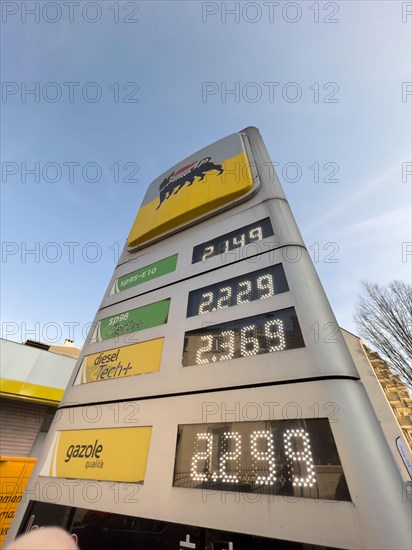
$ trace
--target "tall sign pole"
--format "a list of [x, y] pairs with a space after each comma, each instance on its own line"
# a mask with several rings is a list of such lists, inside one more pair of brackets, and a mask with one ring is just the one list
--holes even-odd
[[[140, 540], [156, 549], [189, 548], [282, 548], [286, 540], [292, 547], [379, 549], [410, 548], [410, 503], [404, 489], [409, 477], [403, 462], [394, 457], [395, 442], [386, 441], [342, 336], [258, 130], [249, 127], [198, 151], [157, 178], [148, 188], [64, 398], [33, 477], [13, 527], [12, 536], [31, 525], [44, 526], [52, 517], [76, 536], [82, 549], [100, 540], [99, 529], [88, 521], [93, 517], [117, 545], [114, 525], [122, 525], [124, 541]], [[60, 489], [58, 503], [51, 495], [51, 486]], [[65, 494], [65, 483], [71, 483], [72, 492]]]

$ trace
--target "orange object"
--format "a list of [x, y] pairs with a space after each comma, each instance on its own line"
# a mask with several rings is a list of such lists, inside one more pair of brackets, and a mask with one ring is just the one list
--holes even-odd
[[12, 522], [33, 469], [36, 462], [36, 458], [17, 457], [0, 457], [0, 548], [2, 547], [9, 528]]

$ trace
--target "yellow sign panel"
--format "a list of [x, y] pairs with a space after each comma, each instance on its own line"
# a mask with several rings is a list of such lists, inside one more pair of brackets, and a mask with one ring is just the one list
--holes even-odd
[[145, 427], [111, 428], [61, 431], [57, 432], [40, 475], [52, 477], [56, 477], [138, 483], [144, 480], [152, 429], [151, 425]]
[[253, 178], [245, 148], [240, 134], [234, 134], [202, 150], [183, 161], [158, 178], [149, 186], [127, 240], [127, 244], [131, 247], [141, 244], [199, 218], [225, 205], [249, 192], [253, 186]]
[[115, 348], [91, 355], [85, 356], [83, 360], [75, 383], [80, 384], [98, 381], [114, 379], [141, 374], [159, 371], [163, 347], [164, 338], [159, 338], [119, 348]]
[[0, 492], [0, 547], [2, 547], [9, 528], [13, 520], [16, 511], [26, 487], [26, 485], [36, 462], [36, 458], [26, 458], [0, 457], [0, 481], [1, 485]]

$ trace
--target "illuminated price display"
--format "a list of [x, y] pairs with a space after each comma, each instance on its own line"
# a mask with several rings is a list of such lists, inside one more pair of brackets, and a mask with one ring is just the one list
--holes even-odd
[[349, 491], [328, 419], [304, 419], [179, 425], [173, 485], [177, 487], [233, 491], [245, 493], [257, 493], [350, 501]]
[[193, 291], [189, 294], [187, 314], [188, 317], [202, 314], [257, 300], [269, 298], [275, 295], [289, 290], [282, 264], [279, 264], [237, 277], [199, 289]]
[[290, 307], [279, 311], [265, 313], [212, 326], [189, 331], [185, 333], [183, 357], [183, 366], [197, 365], [237, 358], [246, 357], [296, 348], [304, 347], [304, 342], [294, 308]]
[[229, 252], [233, 250], [261, 240], [274, 234], [272, 226], [269, 218], [266, 218], [211, 240], [195, 246], [193, 250], [192, 263], [208, 260], [207, 258]]

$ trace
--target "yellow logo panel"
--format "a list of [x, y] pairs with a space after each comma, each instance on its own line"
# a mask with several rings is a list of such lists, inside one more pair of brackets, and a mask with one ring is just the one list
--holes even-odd
[[182, 161], [158, 178], [149, 186], [127, 240], [128, 247], [133, 247], [160, 236], [189, 222], [201, 218], [249, 192], [253, 186], [253, 178], [245, 148], [240, 134], [233, 134], [217, 142]]
[[105, 481], [132, 482], [143, 482], [144, 480], [152, 429], [151, 425], [146, 427], [112, 428], [60, 431], [56, 433], [46, 461], [40, 474], [44, 476]]

